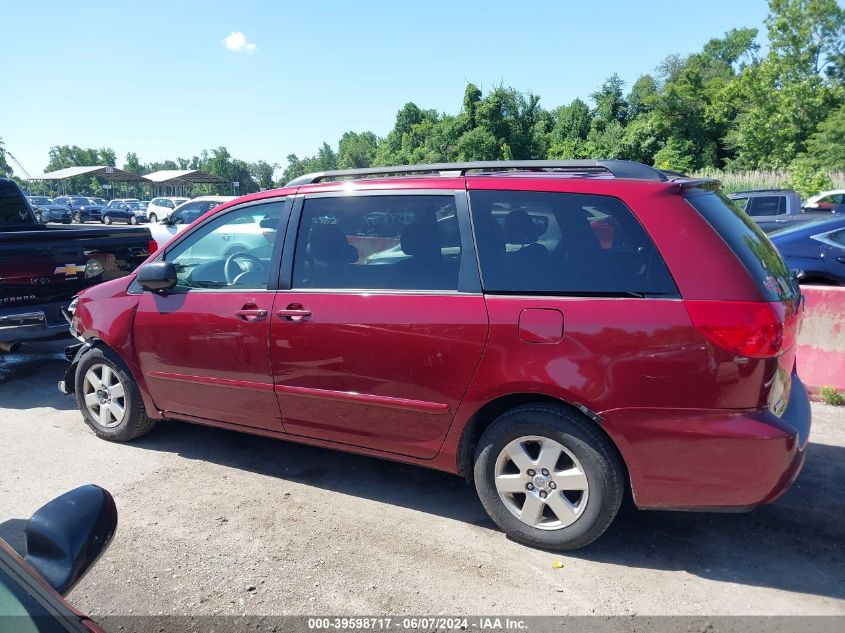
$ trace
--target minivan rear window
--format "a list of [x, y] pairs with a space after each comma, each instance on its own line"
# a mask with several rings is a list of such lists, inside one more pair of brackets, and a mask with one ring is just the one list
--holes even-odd
[[795, 299], [800, 293], [796, 282], [792, 277], [781, 255], [765, 234], [749, 216], [725, 196], [715, 192], [704, 193], [696, 191], [687, 196], [687, 200], [726, 242], [742, 263], [767, 301], [785, 301]]

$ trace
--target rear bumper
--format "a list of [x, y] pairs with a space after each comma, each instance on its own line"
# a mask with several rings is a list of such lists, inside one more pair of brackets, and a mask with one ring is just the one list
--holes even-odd
[[61, 309], [69, 302], [56, 302], [58, 303], [41, 304], [34, 306], [0, 310], [0, 342], [8, 342], [49, 338], [68, 331], [69, 327], [67, 322], [62, 315]]
[[604, 412], [605, 428], [617, 444], [628, 467], [635, 501], [639, 507], [649, 509], [742, 510], [773, 501], [783, 494], [797, 478], [805, 460], [811, 421], [811, 412], [807, 391], [796, 375], [792, 375], [789, 403], [782, 416], [778, 417], [768, 411], [726, 411], [629, 409]]

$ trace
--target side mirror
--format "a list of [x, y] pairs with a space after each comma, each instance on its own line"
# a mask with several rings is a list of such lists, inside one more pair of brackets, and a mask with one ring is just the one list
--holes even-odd
[[35, 512], [29, 520], [25, 529], [26, 551], [25, 559], [53, 589], [65, 596], [85, 574], [109, 546], [117, 527], [117, 510], [113, 499], [109, 492], [98, 486], [90, 484], [75, 489], [56, 498]]
[[157, 292], [171, 288], [175, 286], [177, 282], [176, 269], [172, 262], [161, 261], [163, 262], [153, 262], [145, 265], [138, 270], [137, 279], [138, 284], [145, 290], [153, 292]]

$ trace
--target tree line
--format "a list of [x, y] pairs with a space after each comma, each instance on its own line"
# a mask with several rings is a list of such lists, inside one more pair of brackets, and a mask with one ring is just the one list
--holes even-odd
[[[579, 98], [549, 110], [540, 105], [540, 96], [501, 85], [485, 93], [473, 83], [466, 85], [459, 113], [449, 114], [407, 103], [397, 113], [393, 128], [383, 138], [370, 131], [345, 133], [334, 147], [325, 141], [312, 156], [287, 155], [287, 165], [277, 183], [272, 180], [278, 164], [265, 161], [250, 163], [232, 157], [224, 146], [189, 158], [142, 164], [135, 153], [127, 153], [122, 169], [140, 174], [161, 169], [200, 169], [240, 184], [241, 194], [271, 187], [311, 171], [405, 164], [475, 160], [613, 158], [634, 160], [686, 173], [752, 170], [788, 170], [792, 175], [790, 184], [806, 194], [830, 185], [829, 171], [845, 169], [845, 12], [835, 0], [769, 0], [769, 12], [765, 21], [768, 49], [763, 52], [757, 28], [737, 28], [707, 42], [700, 51], [686, 56], [670, 55], [651, 72], [640, 76], [628, 89], [617, 74], [611, 76], [586, 100]], [[58, 146], [51, 148], [47, 170], [82, 164], [117, 164], [114, 150]]]

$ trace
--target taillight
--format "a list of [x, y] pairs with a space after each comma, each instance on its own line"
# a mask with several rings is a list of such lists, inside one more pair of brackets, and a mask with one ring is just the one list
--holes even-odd
[[798, 318], [798, 311], [792, 305], [774, 302], [710, 301], [688, 301], [685, 304], [693, 324], [696, 328], [716, 345], [742, 356], [753, 358], [768, 358], [776, 356], [792, 347], [795, 341]]
[[149, 253], [152, 254], [157, 251], [159, 247], [158, 246], [157, 242], [154, 240], [149, 240], [148, 245]]

